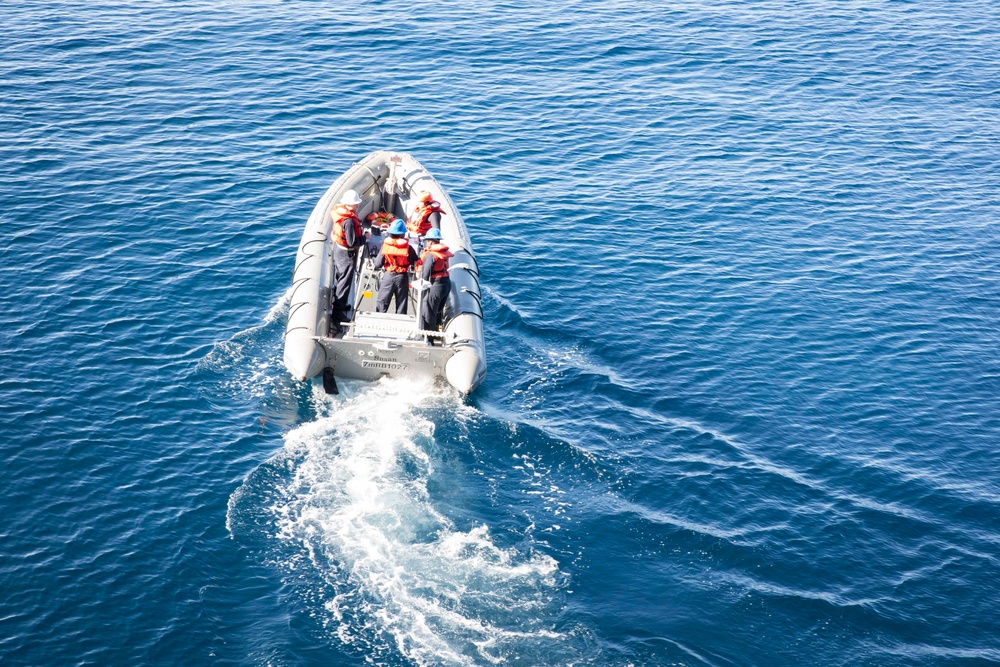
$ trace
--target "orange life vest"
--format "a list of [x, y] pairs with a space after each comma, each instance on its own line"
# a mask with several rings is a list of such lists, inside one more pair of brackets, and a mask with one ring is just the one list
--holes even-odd
[[410, 267], [409, 252], [410, 244], [405, 238], [388, 238], [383, 242], [382, 251], [384, 262], [384, 270], [395, 273], [406, 273]]
[[420, 263], [428, 259], [428, 255], [432, 255], [434, 264], [431, 270], [431, 280], [438, 280], [449, 276], [449, 259], [455, 255], [442, 243], [429, 244], [421, 258]]
[[432, 227], [429, 218], [431, 214], [437, 212], [443, 215], [445, 214], [441, 207], [439, 202], [435, 201], [428, 202], [419, 204], [407, 223], [407, 227], [410, 231], [422, 236]]
[[394, 218], [393, 214], [383, 211], [375, 213], [375, 211], [367, 216], [367, 221], [371, 224], [375, 226], [389, 225]]
[[339, 245], [345, 248], [349, 248], [344, 231], [344, 224], [348, 221], [352, 222], [354, 229], [355, 242], [362, 237], [361, 223], [356, 213], [341, 205], [337, 205], [331, 212], [331, 216], [334, 222], [332, 228], [333, 239]]

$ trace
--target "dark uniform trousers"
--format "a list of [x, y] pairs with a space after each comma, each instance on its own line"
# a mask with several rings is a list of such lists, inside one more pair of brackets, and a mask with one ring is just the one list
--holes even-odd
[[345, 248], [337, 244], [333, 244], [334, 274], [334, 280], [332, 298], [332, 318], [335, 327], [345, 320], [351, 286], [353, 282], [355, 271], [355, 251], [349, 251]]
[[385, 271], [381, 279], [376, 306], [376, 312], [387, 312], [390, 301], [395, 296], [397, 314], [407, 314], [409, 280], [409, 273], [400, 273]]
[[426, 330], [437, 330], [442, 321], [444, 309], [446, 305], [451, 286], [450, 278], [444, 277], [433, 282], [424, 296], [420, 321], [420, 328]]

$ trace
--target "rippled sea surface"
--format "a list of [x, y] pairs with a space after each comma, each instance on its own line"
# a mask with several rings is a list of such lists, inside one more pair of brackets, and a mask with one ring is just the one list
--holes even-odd
[[[983, 665], [1000, 663], [1000, 9], [990, 1], [866, 2], [400, 2], [31, 2], [14, 0], [0, 12], [0, 467], [0, 665], [691, 665]], [[340, 397], [291, 380], [280, 360], [295, 246], [316, 199], [353, 161], [382, 148], [409, 151], [435, 175], [465, 216], [483, 271], [489, 376], [469, 400], [429, 384], [343, 382]]]

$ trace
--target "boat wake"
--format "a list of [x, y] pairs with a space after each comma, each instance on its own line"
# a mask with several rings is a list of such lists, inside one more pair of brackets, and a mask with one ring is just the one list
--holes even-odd
[[292, 291], [290, 287], [278, 299], [265, 316], [262, 324], [239, 332], [230, 340], [217, 342], [212, 349], [199, 363], [197, 372], [214, 375], [215, 379], [209, 382], [219, 395], [230, 395], [237, 394], [256, 400], [269, 398], [279, 393], [276, 389], [279, 385], [288, 384], [280, 356], [275, 350], [275, 338], [280, 336], [288, 310]]
[[568, 636], [556, 630], [565, 582], [555, 560], [528, 545], [500, 546], [485, 523], [436, 508], [431, 489], [445, 496], [460, 486], [467, 471], [456, 471], [436, 439], [434, 417], [459, 422], [480, 415], [451, 394], [414, 381], [388, 380], [374, 384], [346, 383], [340, 397], [328, 397], [315, 385], [313, 399], [319, 417], [285, 433], [283, 449], [251, 474], [231, 498], [227, 522], [233, 537], [254, 539], [244, 533], [263, 528], [273, 546], [273, 559], [284, 572], [286, 581], [330, 634], [368, 658], [390, 659], [401, 655], [417, 665], [540, 664], [564, 660]]

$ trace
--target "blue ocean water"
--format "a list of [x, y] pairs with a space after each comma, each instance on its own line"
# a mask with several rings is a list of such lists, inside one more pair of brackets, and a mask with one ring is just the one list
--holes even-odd
[[[66, 2], [38, 0], [5, 4], [0, 45], [0, 416], [0, 665], [983, 665], [1000, 663], [1000, 271], [1000, 6], [990, 2], [451, 2]], [[296, 245], [315, 200], [354, 160], [383, 147], [410, 152], [436, 176], [465, 216], [483, 272], [489, 376], [467, 401], [429, 384], [343, 382], [341, 397], [292, 381], [281, 365], [281, 339]]]

